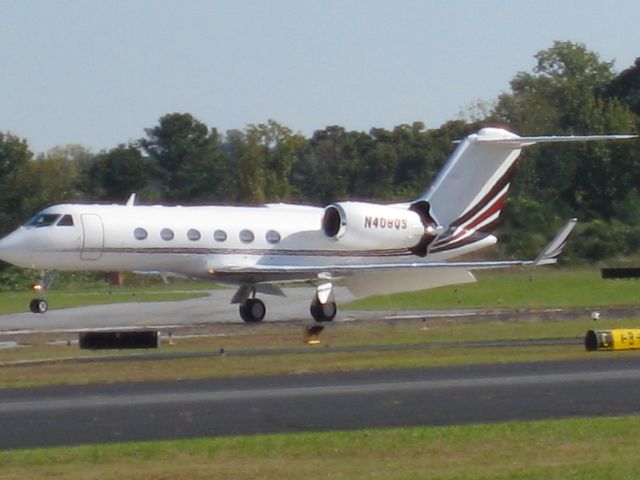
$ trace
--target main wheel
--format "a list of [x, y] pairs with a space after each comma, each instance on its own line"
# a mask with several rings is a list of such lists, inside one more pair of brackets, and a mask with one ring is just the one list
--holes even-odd
[[333, 301], [326, 302], [325, 304], [321, 304], [317, 297], [318, 296], [314, 296], [310, 306], [310, 312], [315, 321], [320, 322], [332, 321], [335, 317], [337, 313], [337, 307], [335, 302]]
[[253, 323], [262, 321], [265, 316], [266, 312], [266, 308], [264, 304], [261, 300], [257, 299], [248, 299], [240, 305], [239, 310], [241, 318], [246, 322]]
[[48, 304], [46, 300], [40, 299], [34, 299], [30, 302], [29, 307], [30, 311], [33, 313], [43, 314], [44, 313], [48, 310]]

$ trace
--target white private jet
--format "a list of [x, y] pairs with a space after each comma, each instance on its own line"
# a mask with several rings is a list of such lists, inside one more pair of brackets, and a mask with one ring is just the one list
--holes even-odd
[[[285, 204], [269, 204], [257, 207], [204, 206], [137, 206], [133, 194], [126, 205], [61, 204], [47, 208], [0, 241], [0, 259], [19, 266], [51, 272], [65, 270], [152, 272], [212, 280], [239, 286], [231, 302], [239, 304], [240, 317], [247, 322], [260, 322], [266, 314], [265, 305], [255, 294], [285, 295], [275, 282], [308, 281], [316, 286], [309, 312], [316, 321], [329, 321], [335, 317], [337, 310], [332, 290], [334, 279], [343, 278], [348, 289], [356, 296], [416, 290], [476, 281], [470, 270], [522, 265], [531, 266], [555, 263], [576, 221], [572, 219], [535, 260], [449, 262], [454, 258], [494, 244], [498, 240], [490, 233], [503, 208], [516, 160], [523, 147], [542, 142], [581, 141], [633, 138], [629, 135], [557, 136], [522, 137], [500, 128], [485, 128], [461, 141], [428, 190], [413, 202], [390, 204], [336, 202], [323, 208]], [[40, 298], [31, 301], [30, 308], [34, 313], [44, 313], [49, 306], [43, 296], [53, 277], [46, 275]]]

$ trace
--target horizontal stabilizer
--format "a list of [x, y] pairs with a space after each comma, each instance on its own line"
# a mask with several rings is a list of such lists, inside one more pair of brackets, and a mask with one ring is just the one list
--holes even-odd
[[483, 137], [479, 136], [476, 141], [483, 143], [490, 143], [506, 145], [518, 148], [531, 145], [538, 143], [574, 142], [596, 141], [609, 140], [618, 140], [636, 138], [637, 135], [616, 134], [614, 135], [584, 135], [580, 136], [576, 135], [566, 136], [527, 136], [523, 137], [519, 136], [514, 138], [499, 138]]
[[453, 268], [433, 268], [428, 270], [422, 269], [404, 269], [380, 271], [365, 271], [357, 272], [345, 278], [345, 285], [354, 296], [359, 297], [382, 294], [388, 294], [406, 291], [415, 291], [455, 284], [471, 283], [476, 281], [474, 276], [469, 270]]

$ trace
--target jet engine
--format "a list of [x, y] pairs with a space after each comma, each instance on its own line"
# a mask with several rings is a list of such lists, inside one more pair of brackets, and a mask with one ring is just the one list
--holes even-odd
[[407, 208], [359, 202], [340, 202], [326, 206], [322, 219], [322, 229], [326, 236], [340, 243], [344, 248], [352, 250], [383, 250], [406, 249], [420, 255], [426, 254], [425, 237], [429, 240], [428, 244], [435, 236], [434, 224], [424, 221], [429, 216], [415, 207]]

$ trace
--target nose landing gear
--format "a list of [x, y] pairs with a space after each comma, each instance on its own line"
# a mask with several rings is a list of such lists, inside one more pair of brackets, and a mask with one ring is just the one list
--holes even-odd
[[42, 299], [32, 299], [29, 305], [29, 308], [32, 313], [37, 313], [41, 314], [45, 313], [48, 309], [48, 303], [46, 300]]
[[29, 305], [29, 308], [32, 313], [41, 314], [45, 313], [48, 309], [48, 302], [44, 298], [46, 292], [51, 286], [55, 278], [55, 272], [43, 272], [41, 282], [33, 286], [33, 290], [38, 293], [38, 298], [32, 299]]

